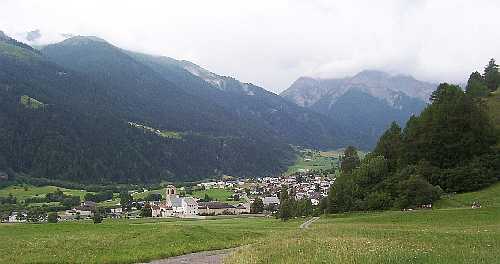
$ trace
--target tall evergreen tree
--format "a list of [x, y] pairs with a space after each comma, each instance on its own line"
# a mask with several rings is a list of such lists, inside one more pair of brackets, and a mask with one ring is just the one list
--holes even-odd
[[476, 71], [471, 74], [468, 80], [466, 88], [466, 93], [469, 95], [473, 97], [484, 97], [488, 95], [490, 91], [486, 85], [483, 77], [480, 73]]
[[401, 127], [395, 122], [393, 122], [388, 130], [382, 135], [377, 144], [373, 152], [377, 155], [380, 155], [386, 158], [389, 162], [389, 166], [392, 172], [398, 168], [398, 163], [401, 158], [403, 148], [402, 143], [402, 134]]
[[495, 59], [492, 58], [487, 65], [484, 70], [484, 79], [486, 84], [490, 91], [493, 91], [498, 90], [497, 89], [500, 84], [500, 78], [498, 69], [498, 65], [496, 63]]
[[341, 171], [344, 173], [351, 173], [360, 163], [360, 159], [356, 148], [352, 146], [348, 146], [345, 150], [343, 156], [341, 160]]
[[280, 218], [285, 221], [293, 217], [293, 205], [291, 201], [292, 198], [289, 194], [288, 188], [283, 186], [280, 192], [280, 199], [279, 218]]

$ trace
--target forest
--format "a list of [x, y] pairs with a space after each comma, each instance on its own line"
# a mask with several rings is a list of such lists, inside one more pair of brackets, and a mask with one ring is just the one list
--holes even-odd
[[353, 147], [347, 148], [341, 160], [341, 174], [336, 180], [329, 193], [327, 206], [328, 212], [340, 212], [370, 210], [381, 210], [393, 208], [405, 208], [428, 207], [444, 193], [454, 193], [478, 190], [488, 186], [500, 180], [500, 150], [497, 145], [498, 141], [498, 134], [493, 123], [487, 103], [489, 97], [496, 92], [500, 84], [500, 77], [495, 60], [491, 59], [482, 74], [475, 72], [471, 74], [465, 90], [456, 85], [442, 83], [431, 96], [430, 103], [420, 115], [411, 117], [404, 128], [399, 127], [396, 123], [392, 124], [379, 140], [374, 150], [361, 161]]

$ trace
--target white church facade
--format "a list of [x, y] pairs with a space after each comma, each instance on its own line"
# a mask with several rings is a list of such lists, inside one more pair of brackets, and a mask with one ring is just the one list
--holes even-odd
[[161, 204], [152, 205], [152, 217], [190, 217], [198, 215], [198, 204], [193, 197], [179, 197], [176, 188], [172, 185], [168, 185], [166, 188], [166, 197], [165, 201], [160, 203]]

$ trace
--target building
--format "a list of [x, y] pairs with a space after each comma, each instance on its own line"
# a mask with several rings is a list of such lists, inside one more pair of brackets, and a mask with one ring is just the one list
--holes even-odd
[[8, 218], [8, 222], [12, 223], [21, 222], [26, 222], [27, 214], [24, 212], [14, 212], [16, 211], [12, 212]]
[[236, 208], [233, 206], [226, 203], [218, 202], [200, 202], [198, 205], [198, 213], [201, 215], [232, 215], [236, 214]]
[[264, 206], [275, 206], [280, 204], [280, 201], [278, 197], [274, 196], [263, 197], [263, 202]]
[[176, 188], [172, 185], [168, 185], [166, 188], [166, 198], [165, 203], [161, 203], [158, 205], [152, 207], [152, 215], [158, 217], [176, 216], [181, 217], [185, 217], [194, 216], [198, 214], [198, 204], [194, 198], [190, 197], [178, 197]]
[[151, 205], [152, 213], [152, 217], [170, 217], [174, 216], [174, 214], [171, 206], [167, 206], [165, 202], [164, 202], [157, 204], [153, 204]]

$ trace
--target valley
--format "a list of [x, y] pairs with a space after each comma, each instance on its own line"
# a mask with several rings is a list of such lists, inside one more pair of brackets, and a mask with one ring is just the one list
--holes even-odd
[[439, 264], [498, 263], [500, 258], [500, 68], [493, 56], [498, 56], [495, 28], [489, 28], [497, 11], [493, 3], [477, 5], [426, 2], [417, 4], [351, 3], [241, 2], [134, 3], [125, 1], [73, 4], [46, 1], [43, 5], [22, 0], [0, 3], [0, 22], [0, 62], [0, 263], [156, 263], [160, 264], [361, 263], [375, 264], [426, 263]]

